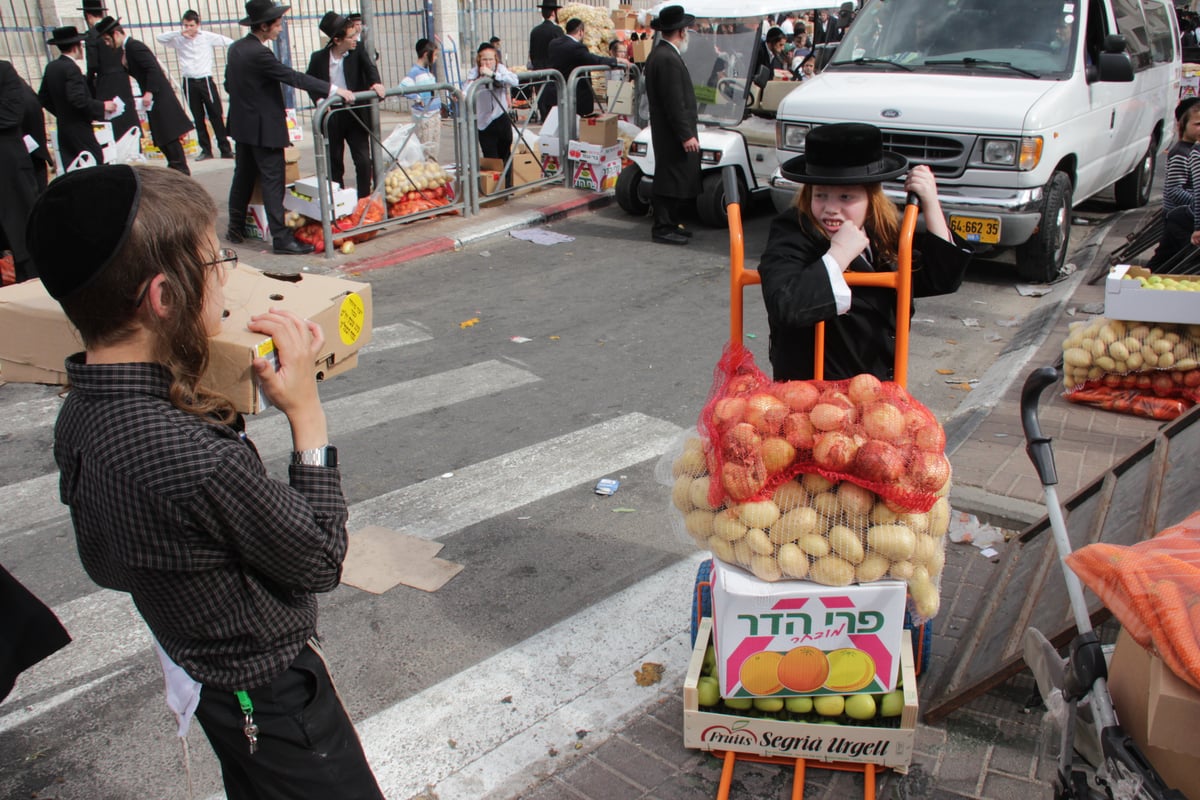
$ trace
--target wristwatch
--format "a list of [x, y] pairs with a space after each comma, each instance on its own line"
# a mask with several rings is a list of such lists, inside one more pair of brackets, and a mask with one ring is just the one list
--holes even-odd
[[298, 465], [328, 467], [333, 468], [338, 467], [337, 447], [330, 445], [322, 447], [297, 451], [292, 452], [292, 465]]

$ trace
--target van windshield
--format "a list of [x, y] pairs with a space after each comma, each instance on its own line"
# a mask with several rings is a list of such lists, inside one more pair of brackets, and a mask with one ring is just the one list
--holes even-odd
[[855, 70], [936, 72], [957, 71], [1002, 77], [1032, 79], [1064, 79], [1073, 72], [1081, 11], [1079, 0], [1018, 0], [1001, 3], [994, 0], [874, 0], [862, 10], [826, 68]]

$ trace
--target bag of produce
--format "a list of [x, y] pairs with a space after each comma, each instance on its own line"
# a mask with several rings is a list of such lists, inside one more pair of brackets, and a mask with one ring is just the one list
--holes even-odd
[[1158, 396], [1154, 392], [1135, 388], [1111, 388], [1106, 385], [1094, 385], [1090, 381], [1065, 392], [1063, 397], [1072, 402], [1088, 405], [1111, 411], [1136, 415], [1162, 421], [1169, 421], [1177, 418], [1194, 405], [1194, 401], [1183, 397]]

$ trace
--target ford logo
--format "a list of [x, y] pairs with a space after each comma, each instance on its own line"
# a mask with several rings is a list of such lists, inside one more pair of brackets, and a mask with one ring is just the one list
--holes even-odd
[[890, 119], [898, 118], [900, 115], [900, 111], [896, 109], [883, 109], [881, 112], [881, 116], [885, 118]]

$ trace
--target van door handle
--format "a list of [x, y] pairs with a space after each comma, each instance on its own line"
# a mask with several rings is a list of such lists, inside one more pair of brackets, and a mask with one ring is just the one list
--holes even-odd
[[1110, 129], [1115, 128], [1115, 110], [1112, 110], [1110, 117]]

